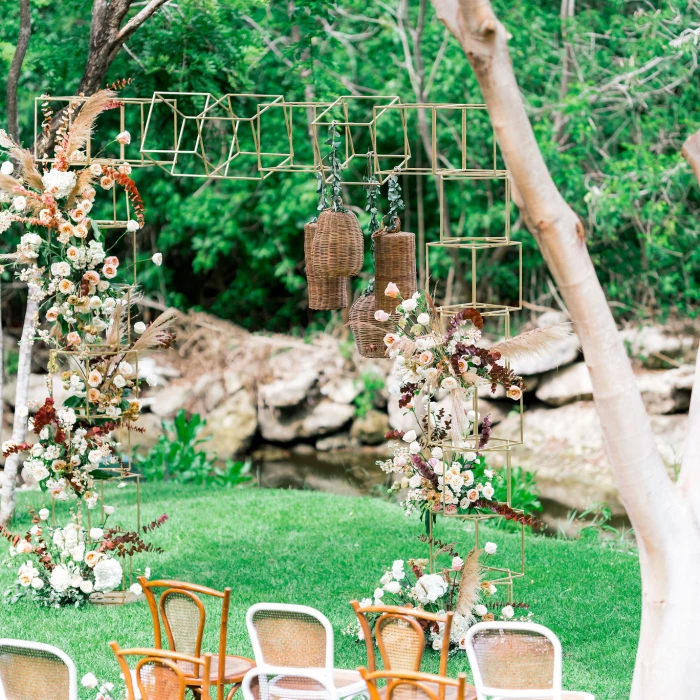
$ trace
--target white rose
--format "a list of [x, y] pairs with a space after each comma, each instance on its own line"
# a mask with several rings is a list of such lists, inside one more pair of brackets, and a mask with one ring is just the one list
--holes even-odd
[[469, 452], [465, 454], [465, 460], [468, 462], [472, 462], [476, 460], [478, 455], [474, 452]]
[[487, 483], [482, 489], [482, 493], [485, 498], [489, 500], [493, 498], [495, 492], [491, 484]]
[[494, 554], [497, 550], [497, 544], [493, 542], [487, 542], [484, 547], [484, 551], [488, 554], [490, 555]]
[[130, 232], [134, 232], [138, 231], [140, 227], [139, 223], [135, 220], [129, 220], [127, 223], [127, 230]]
[[146, 324], [140, 321], [134, 324], [134, 331], [137, 335], [141, 335], [146, 329]]
[[380, 578], [380, 583], [384, 586], [390, 582], [393, 578], [392, 573], [388, 571]]
[[488, 608], [484, 605], [478, 605], [474, 607], [474, 611], [478, 616], [482, 617], [488, 613]]
[[44, 521], [48, 519], [50, 515], [50, 511], [46, 508], [42, 508], [39, 512], [39, 516], [40, 520]]
[[103, 529], [98, 527], [94, 527], [89, 530], [89, 535], [91, 539], [96, 541], [102, 539], [104, 532], [103, 534]]
[[37, 577], [31, 581], [31, 585], [33, 589], [39, 590], [43, 588], [44, 586], [44, 582], [41, 578]]
[[421, 451], [421, 446], [419, 442], [415, 441], [409, 445], [409, 452], [412, 454], [419, 454]]
[[133, 368], [131, 364], [125, 361], [119, 363], [118, 369], [120, 373], [126, 376], [133, 374]]
[[163, 257], [161, 253], [155, 253], [152, 257], [152, 262], [157, 266], [161, 266], [162, 264]]
[[384, 595], [384, 590], [381, 588], [376, 588], [373, 597], [377, 600], [381, 600], [381, 599]]
[[135, 583], [130, 586], [130, 592], [136, 596], [140, 596], [143, 592], [142, 586], [137, 583]]
[[114, 385], [118, 388], [122, 388], [126, 385], [126, 381], [124, 377], [120, 374], [116, 375], [113, 381]]
[[410, 488], [415, 489], [420, 488], [422, 481], [422, 476], [419, 474], [414, 474], [408, 481]]
[[457, 571], [461, 570], [464, 562], [462, 558], [458, 556], [454, 556], [452, 560], [451, 566], [452, 570]]
[[4, 161], [0, 167], [0, 172], [4, 175], [8, 175], [8, 176], [12, 174], [14, 167], [11, 161]]
[[71, 575], [66, 566], [62, 564], [60, 564], [53, 569], [50, 576], [49, 583], [54, 590], [60, 593], [65, 592], [68, 587], [69, 587], [71, 579]]
[[25, 197], [21, 196], [13, 198], [12, 205], [15, 210], [19, 212], [24, 211], [27, 205], [27, 201]]
[[409, 430], [404, 434], [403, 438], [402, 438], [404, 442], [409, 443], [413, 442], [417, 439], [417, 434], [415, 430]]
[[443, 450], [439, 447], [434, 447], [431, 452], [431, 456], [434, 458], [438, 459], [442, 459], [443, 455]]
[[411, 298], [403, 301], [401, 305], [402, 305], [403, 309], [409, 312], [410, 312], [416, 309], [417, 305], [417, 301]]
[[405, 577], [404, 566], [404, 560], [395, 560], [392, 565], [392, 575], [396, 580], [400, 580]]
[[91, 450], [88, 455], [88, 460], [93, 464], [98, 464], [102, 461], [103, 456], [101, 451], [96, 449], [97, 450]]
[[514, 615], [514, 610], [512, 606], [508, 605], [503, 608], [501, 612], [502, 616], [506, 619], [511, 619]]
[[112, 515], [115, 511], [115, 507], [111, 506], [104, 506], [103, 510], [106, 515]]
[[80, 590], [85, 594], [91, 594], [93, 591], [93, 585], [92, 581], [88, 580], [83, 580], [80, 584]]
[[426, 326], [428, 325], [430, 321], [430, 317], [428, 313], [421, 313], [417, 318], [417, 322], [421, 325]]
[[98, 681], [93, 673], [86, 673], [81, 680], [81, 685], [86, 688], [91, 689], [98, 687]]
[[376, 310], [374, 316], [375, 320], [379, 322], [385, 322], [389, 320], [390, 316], [391, 315], [382, 310]]
[[441, 387], [446, 390], [451, 390], [459, 388], [459, 382], [453, 377], [447, 377], [441, 381]]
[[385, 591], [390, 594], [397, 594], [401, 591], [401, 586], [398, 581], [392, 581], [383, 587]]

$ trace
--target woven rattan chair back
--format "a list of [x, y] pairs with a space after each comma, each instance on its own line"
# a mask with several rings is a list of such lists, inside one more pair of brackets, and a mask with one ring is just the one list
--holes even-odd
[[301, 668], [283, 668], [265, 665], [257, 667], [248, 672], [244, 678], [242, 686], [244, 700], [336, 700], [337, 695], [330, 678], [327, 674], [317, 671], [312, 671]]
[[385, 323], [377, 322], [374, 316], [376, 309], [374, 293], [367, 293], [360, 296], [352, 305], [349, 312], [349, 324], [352, 330], [358, 350], [361, 356], [371, 358], [386, 358], [386, 347], [384, 343], [384, 336], [395, 329], [395, 321], [391, 319]]
[[5, 700], [77, 700], [77, 679], [75, 666], [70, 658], [58, 648], [43, 644], [25, 641], [8, 639], [0, 639], [0, 699]]
[[[127, 692], [127, 700], [135, 700], [139, 697], [143, 700], [185, 700], [187, 689], [187, 673], [184, 668], [192, 669], [192, 673], [204, 679], [204, 684], [201, 689], [201, 700], [211, 700], [208, 682], [211, 664], [211, 654], [206, 654], [201, 658], [186, 655], [168, 650], [146, 649], [120, 649], [116, 641], [109, 643], [116, 657], [125, 680]], [[134, 668], [130, 667], [128, 659], [136, 660]]]
[[474, 625], [467, 634], [465, 642], [479, 698], [495, 695], [505, 695], [509, 698], [533, 697], [533, 691], [537, 691], [537, 697], [561, 700], [561, 646], [555, 634], [543, 626], [526, 623], [503, 623], [493, 622]]
[[313, 242], [317, 229], [317, 223], [307, 223], [304, 228], [304, 247], [308, 294], [309, 308], [315, 310], [332, 310], [345, 308], [348, 304], [347, 283], [345, 278], [338, 277], [332, 278], [321, 275], [314, 267], [312, 251]]
[[252, 606], [248, 611], [246, 621], [254, 652], [256, 663], [281, 667], [310, 668], [333, 668], [333, 632], [330, 623], [318, 610], [305, 606], [262, 603]]
[[[425, 646], [425, 631], [442, 625], [443, 633], [443, 641], [440, 657], [440, 675], [445, 676], [447, 672], [450, 634], [454, 613], [434, 614], [418, 609], [379, 605], [362, 608], [358, 601], [350, 601], [356, 614], [363, 633], [367, 648], [369, 672], [377, 672], [376, 656], [374, 649], [373, 632], [385, 671], [420, 672]], [[372, 630], [367, 617], [376, 613], [380, 613]]]
[[412, 296], [417, 290], [416, 256], [415, 247], [415, 234], [399, 230], [399, 219], [396, 218], [396, 229], [389, 231], [385, 228], [376, 231], [372, 236], [374, 246], [375, 268], [375, 291], [377, 307], [389, 313], [393, 312], [400, 303], [400, 299], [389, 297], [384, 294], [387, 285], [392, 282], [398, 286], [402, 298], [406, 299]]
[[321, 211], [318, 217], [316, 234], [313, 239], [312, 248], [313, 267], [316, 273], [325, 277], [331, 278], [356, 276], [362, 268], [364, 257], [364, 244], [362, 231], [355, 215], [351, 212], [336, 212], [329, 209]]
[[[381, 671], [370, 673], [364, 668], [360, 668], [360, 673], [368, 688], [370, 700], [441, 700], [448, 695], [448, 689], [454, 689], [450, 700], [464, 700], [466, 684], [466, 674], [460, 673], [456, 680], [437, 675], [407, 671]], [[386, 683], [385, 687], [380, 690], [377, 682]]]

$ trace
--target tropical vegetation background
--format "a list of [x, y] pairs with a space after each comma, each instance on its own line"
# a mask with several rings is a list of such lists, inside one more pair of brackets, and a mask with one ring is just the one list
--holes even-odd
[[[511, 34], [511, 53], [544, 156], [559, 188], [583, 220], [594, 261], [612, 306], [621, 321], [696, 314], [700, 292], [699, 201], [692, 175], [678, 154], [684, 137], [698, 127], [697, 36], [682, 34], [697, 22], [700, 10], [693, 0], [673, 4], [619, 0], [566, 3], [545, 2], [509, 3], [497, 0], [494, 7]], [[337, 5], [321, 0], [180, 0], [167, 4], [131, 37], [108, 71], [108, 79], [134, 78], [124, 95], [147, 96], [157, 91], [284, 94], [288, 100], [329, 100], [341, 95], [397, 95], [405, 102], [480, 102], [479, 89], [458, 45], [446, 37], [427, 0], [369, 3], [347, 0]], [[163, 252], [167, 264], [145, 270], [141, 280], [150, 296], [177, 307], [204, 309], [254, 330], [300, 331], [327, 325], [328, 314], [307, 310], [303, 264], [302, 227], [316, 210], [316, 182], [311, 174], [274, 174], [263, 181], [209, 181], [171, 177], [156, 167], [135, 173], [148, 207], [147, 225], [138, 245]], [[64, 3], [36, 0], [31, 3], [32, 33], [19, 84], [20, 139], [28, 146], [33, 142], [34, 98], [43, 93], [71, 96], [79, 84], [88, 50], [92, 4], [86, 0]], [[477, 235], [504, 231], [503, 183], [489, 180], [472, 187], [445, 182], [450, 225]], [[439, 205], [433, 178], [401, 178], [407, 207], [403, 228], [423, 231], [428, 242], [439, 237]], [[557, 292], [537, 249], [514, 208], [510, 214], [514, 235], [524, 246], [524, 298], [534, 306], [556, 306]], [[0, 83], [5, 83], [19, 33], [19, 11], [14, 0], [0, 0]], [[514, 296], [517, 262], [494, 255], [481, 266], [481, 285]], [[475, 118], [469, 124], [469, 163], [483, 163], [492, 151], [491, 133], [486, 118]], [[23, 320], [22, 290], [6, 285], [6, 324], [17, 328]], [[444, 115], [439, 149], [448, 160], [456, 131]], [[432, 280], [447, 286], [447, 266], [439, 256], [431, 263]], [[401, 133], [389, 126], [380, 136], [387, 150], [401, 147]], [[413, 162], [429, 162], [419, 131], [413, 132]], [[362, 189], [353, 186], [345, 198], [364, 218]], [[308, 141], [304, 118], [295, 121], [295, 144]], [[371, 255], [367, 244], [366, 274], [353, 283], [360, 290], [370, 277]], [[3, 248], [11, 249], [16, 231], [4, 235]], [[271, 138], [284, 137], [280, 125]], [[0, 93], [0, 114], [6, 109]]]

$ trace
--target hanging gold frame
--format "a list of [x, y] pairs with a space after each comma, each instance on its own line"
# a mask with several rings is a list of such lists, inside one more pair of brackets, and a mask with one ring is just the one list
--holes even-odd
[[[312, 123], [313, 130], [312, 134], [318, 169], [326, 182], [330, 182], [330, 177], [322, 146], [326, 135], [318, 133], [321, 127], [329, 127], [334, 123], [340, 128], [344, 141], [344, 156], [340, 167], [346, 170], [355, 159], [370, 159], [370, 166], [376, 141], [375, 132], [377, 114], [381, 115], [383, 111], [376, 113], [372, 104], [372, 111], [367, 113], [370, 118], [359, 121], [350, 120], [350, 108], [352, 104], [361, 104], [371, 101], [376, 103], [386, 101], [386, 105], [395, 105], [400, 103], [400, 96], [341, 96], [329, 105]], [[368, 130], [370, 148], [366, 151], [362, 152], [356, 150], [356, 139], [352, 133], [353, 128], [364, 129]], [[367, 186], [365, 180], [344, 180], [342, 185], [351, 186]], [[344, 119], [333, 119], [334, 110], [340, 110]], [[400, 160], [399, 166], [406, 163], [404, 156], [397, 156]]]
[[[374, 174], [383, 182], [393, 173], [394, 169], [381, 168], [381, 158], [402, 158], [399, 164], [401, 172], [408, 175], [438, 175], [442, 176], [459, 175], [464, 178], [476, 178], [501, 172], [498, 168], [498, 148], [494, 130], [492, 129], [493, 144], [491, 168], [468, 168], [468, 120], [467, 115], [471, 112], [486, 112], [486, 105], [478, 103], [469, 104], [449, 103], [402, 103], [382, 105], [374, 108]], [[437, 162], [439, 122], [439, 115], [451, 112], [460, 112], [459, 155], [459, 167], [443, 167]], [[429, 112], [430, 136], [431, 151], [429, 165], [421, 167], [409, 163], [412, 157], [407, 114], [413, 110], [424, 110]], [[382, 125], [382, 116], [389, 115], [393, 111], [400, 111], [403, 136], [403, 152], [399, 155], [381, 153], [377, 141]]]
[[[260, 116], [274, 105], [284, 106], [284, 97], [279, 95], [248, 93], [228, 93], [217, 99], [212, 93], [184, 92], [169, 92], [155, 91], [152, 97], [145, 128], [141, 151], [145, 156], [158, 164], [152, 157], [162, 153], [173, 157], [167, 164], [171, 167], [160, 166], [171, 175], [181, 177], [234, 180], [265, 180], [275, 169], [262, 169], [262, 157], [274, 157], [282, 159], [277, 165], [281, 167], [289, 160], [291, 154], [279, 152], [262, 152], [260, 146]], [[171, 105], [175, 120], [175, 143], [173, 149], [145, 148], [154, 108], [158, 104]], [[231, 131], [227, 153], [222, 162], [215, 164], [207, 150], [205, 128], [207, 123], [229, 123]], [[185, 155], [190, 155], [200, 159], [204, 173], [176, 172], [179, 159]], [[256, 162], [255, 175], [231, 173], [232, 166], [239, 157], [253, 157]], [[186, 114], [176, 102], [185, 98], [203, 98], [205, 104], [194, 114]], [[244, 116], [236, 115], [233, 102], [237, 100], [256, 100], [255, 113]], [[182, 143], [185, 136], [185, 129], [189, 122], [195, 122], [196, 134], [192, 148], [183, 148]], [[250, 127], [250, 135], [254, 150], [244, 150], [241, 146], [240, 128]], [[216, 114], [216, 110], [223, 110], [223, 115]]]

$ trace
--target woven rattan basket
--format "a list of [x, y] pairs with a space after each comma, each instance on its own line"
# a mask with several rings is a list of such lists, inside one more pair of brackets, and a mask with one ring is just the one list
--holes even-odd
[[379, 308], [389, 313], [393, 312], [401, 300], [385, 296], [384, 292], [388, 284], [392, 282], [398, 286], [401, 296], [406, 299], [413, 295], [417, 290], [416, 262], [415, 251], [415, 234], [400, 230], [400, 222], [396, 218], [396, 230], [388, 231], [385, 227], [377, 231], [372, 235], [374, 245], [375, 267], [375, 288], [376, 302]]
[[395, 328], [395, 322], [391, 319], [385, 323], [381, 323], [375, 320], [375, 297], [373, 293], [361, 295], [352, 305], [349, 312], [350, 323], [358, 350], [361, 356], [371, 358], [386, 358], [386, 347], [384, 343], [384, 336]]
[[317, 233], [317, 223], [307, 223], [304, 228], [304, 247], [308, 292], [309, 308], [315, 310], [330, 310], [346, 308], [348, 303], [346, 278], [332, 278], [324, 277], [318, 274], [313, 264], [312, 247], [314, 238]]
[[351, 212], [337, 212], [327, 209], [319, 214], [316, 234], [313, 240], [312, 249], [313, 267], [317, 273], [329, 278], [356, 276], [361, 270], [364, 259], [364, 247], [362, 231], [355, 215]]

